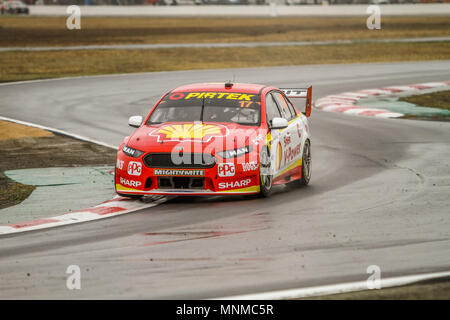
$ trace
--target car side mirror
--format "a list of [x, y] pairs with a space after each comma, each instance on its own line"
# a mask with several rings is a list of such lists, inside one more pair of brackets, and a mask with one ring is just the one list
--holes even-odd
[[128, 125], [132, 127], [139, 128], [141, 125], [143, 121], [143, 117], [141, 116], [131, 116], [128, 121]]
[[283, 129], [288, 127], [288, 122], [287, 120], [283, 118], [276, 117], [272, 119], [270, 129]]

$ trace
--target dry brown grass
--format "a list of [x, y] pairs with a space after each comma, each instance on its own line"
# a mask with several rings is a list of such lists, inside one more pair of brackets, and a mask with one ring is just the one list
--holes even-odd
[[[144, 18], [140, 17], [124, 18], [99, 17], [82, 19], [82, 29], [69, 31], [65, 26], [65, 17], [19, 17], [5, 16], [0, 18], [0, 46], [39, 46], [150, 43], [232, 42], [259, 41], [295, 41], [318, 40], [392, 38], [405, 37], [450, 36], [450, 20], [446, 17], [386, 17], [382, 19], [382, 30], [367, 30], [364, 18], [203, 18], [199, 19], [185, 18]], [[450, 59], [449, 43], [430, 43], [362, 44], [342, 45], [287, 47], [202, 49], [132, 50], [63, 51], [47, 52], [0, 52], [0, 81], [9, 81], [69, 76], [196, 69], [309, 64]]]
[[19, 139], [29, 137], [35, 137], [33, 138], [42, 137], [50, 137], [54, 134], [48, 131], [36, 128], [26, 126], [10, 122], [0, 121], [0, 140]]
[[172, 43], [262, 41], [298, 41], [352, 39], [366, 39], [411, 37], [450, 36], [450, 19], [446, 17], [382, 17], [382, 30], [367, 30], [365, 17], [301, 18], [157, 18], [132, 17], [128, 18], [96, 17], [90, 17], [82, 18], [82, 30], [66, 30], [65, 17], [23, 17], [5, 16], [0, 18], [0, 46], [46, 46], [69, 45], [114, 44], [145, 43]]
[[11, 81], [69, 76], [161, 71], [197, 69], [250, 67], [336, 63], [405, 61], [450, 59], [450, 42], [439, 43], [404, 43], [333, 45], [293, 47], [228, 48], [140, 50], [109, 50], [30, 52], [6, 52], [0, 53], [0, 81]]

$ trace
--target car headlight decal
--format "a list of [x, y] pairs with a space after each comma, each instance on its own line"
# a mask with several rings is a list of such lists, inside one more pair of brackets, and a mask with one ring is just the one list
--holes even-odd
[[124, 145], [122, 149], [123, 152], [128, 156], [136, 158], [140, 157], [144, 152], [130, 147], [126, 145]]
[[218, 152], [217, 154], [223, 158], [227, 159], [239, 157], [240, 156], [251, 152], [252, 150], [252, 146], [250, 145], [251, 146], [247, 146], [234, 149], [227, 150]]

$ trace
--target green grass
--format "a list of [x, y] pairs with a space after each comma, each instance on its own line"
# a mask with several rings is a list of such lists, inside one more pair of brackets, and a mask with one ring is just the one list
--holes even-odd
[[430, 93], [426, 94], [416, 95], [405, 97], [400, 98], [399, 100], [415, 104], [422, 107], [438, 108], [443, 109], [450, 110], [450, 91], [441, 91], [439, 92]]

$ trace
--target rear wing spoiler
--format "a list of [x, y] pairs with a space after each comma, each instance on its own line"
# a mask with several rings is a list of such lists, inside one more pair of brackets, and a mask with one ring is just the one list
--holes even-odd
[[305, 114], [308, 118], [309, 117], [311, 112], [312, 96], [312, 86], [310, 86], [306, 88], [280, 88], [281, 91], [283, 91], [287, 98], [304, 98], [306, 99], [305, 104], [306, 108], [305, 110]]

